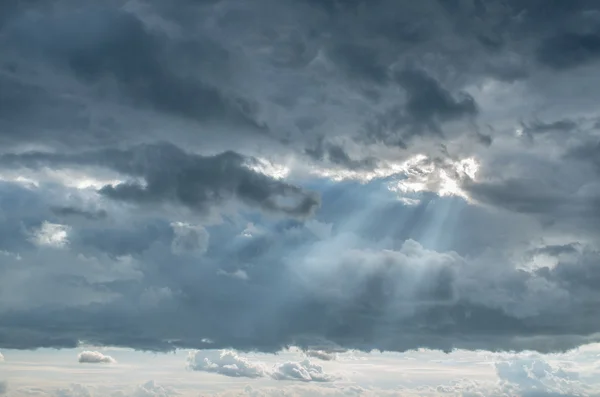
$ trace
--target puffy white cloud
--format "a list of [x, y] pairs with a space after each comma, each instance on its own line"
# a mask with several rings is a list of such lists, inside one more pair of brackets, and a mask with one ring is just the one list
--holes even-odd
[[78, 362], [81, 363], [100, 364], [98, 363], [105, 364], [111, 364], [116, 363], [116, 360], [110, 356], [102, 354], [101, 352], [95, 351], [82, 351], [78, 356]]
[[505, 361], [496, 362], [495, 367], [498, 376], [504, 384], [504, 389], [516, 388], [519, 392], [529, 396], [545, 395], [576, 396], [582, 396], [587, 395], [591, 392], [579, 380], [579, 373], [569, 368], [564, 368], [557, 364], [550, 364], [544, 357], [538, 356], [533, 357], [518, 357]]
[[207, 350], [191, 352], [188, 357], [188, 367], [193, 370], [197, 371], [210, 372], [232, 377], [239, 377], [256, 378], [269, 377], [276, 380], [293, 380], [307, 382], [326, 382], [333, 381], [335, 377], [324, 372], [322, 367], [313, 363], [308, 359], [298, 362], [290, 362], [280, 363], [270, 366], [263, 362], [243, 357], [234, 351], [228, 350], [215, 351]]
[[310, 361], [308, 358], [299, 362], [285, 362], [274, 367], [270, 375], [273, 379], [280, 380], [294, 380], [306, 382], [328, 382], [332, 381], [336, 378], [329, 374], [324, 373], [323, 367]]
[[167, 397], [177, 395], [177, 393], [174, 393], [173, 390], [164, 387], [158, 384], [155, 381], [151, 380], [138, 386], [131, 395], [131, 397]]
[[196, 371], [210, 372], [232, 377], [240, 377], [257, 378], [266, 376], [269, 372], [267, 366], [260, 362], [250, 360], [240, 356], [235, 352], [230, 350], [214, 351], [208, 350], [191, 352], [188, 357], [188, 367]]

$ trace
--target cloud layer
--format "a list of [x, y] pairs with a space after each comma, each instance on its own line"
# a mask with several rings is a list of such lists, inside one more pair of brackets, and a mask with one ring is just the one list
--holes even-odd
[[[173, 4], [152, 0], [106, 2], [54, 0], [49, 3], [10, 1], [0, 7], [0, 258], [0, 348], [24, 349], [111, 345], [158, 351], [186, 348], [234, 349], [273, 352], [294, 344], [324, 360], [328, 352], [346, 349], [407, 351], [415, 348], [561, 351], [600, 339], [599, 291], [600, 116], [597, 111], [600, 52], [598, 41], [600, 7], [595, 0], [551, 1], [525, 0], [447, 1], [214, 0]], [[308, 361], [267, 369], [228, 355], [195, 364], [206, 370], [280, 379], [323, 380], [318, 368]]]
[[216, 351], [197, 351], [190, 354], [188, 358], [188, 367], [195, 371], [201, 371], [215, 373], [231, 377], [239, 377], [254, 378], [269, 377], [275, 380], [290, 380], [306, 382], [328, 382], [334, 380], [334, 376], [324, 373], [323, 368], [307, 359], [300, 362], [287, 362], [270, 366], [264, 363], [239, 356], [236, 352], [230, 350]]

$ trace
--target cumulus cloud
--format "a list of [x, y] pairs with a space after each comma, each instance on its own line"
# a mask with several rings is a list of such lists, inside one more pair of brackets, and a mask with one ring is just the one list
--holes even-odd
[[321, 350], [308, 350], [305, 354], [309, 357], [316, 358], [321, 360], [328, 361], [336, 360], [337, 356], [336, 354]]
[[266, 376], [268, 373], [268, 369], [266, 365], [257, 361], [252, 361], [246, 358], [239, 356], [235, 351], [199, 351], [191, 353], [188, 357], [188, 367], [196, 371], [212, 372], [231, 377], [238, 377], [257, 378]]
[[319, 365], [312, 363], [308, 358], [300, 362], [288, 362], [278, 365], [270, 375], [273, 379], [280, 380], [293, 380], [307, 382], [329, 382], [335, 380], [334, 376], [324, 373], [323, 368]]
[[[85, 386], [80, 384], [75, 383], [68, 386], [70, 387], [56, 389], [54, 392], [55, 395], [59, 397], [92, 397], [92, 393], [89, 388]], [[39, 392], [39, 388], [37, 391]]]
[[209, 234], [204, 227], [197, 225], [192, 225], [181, 222], [175, 222], [171, 224], [175, 235], [172, 242], [171, 247], [175, 254], [190, 253], [202, 254], [205, 253], [208, 247], [209, 239]]
[[541, 357], [533, 358], [526, 358], [522, 357], [513, 360], [497, 362], [495, 365], [496, 371], [498, 376], [504, 384], [505, 390], [515, 386], [518, 392], [526, 396], [582, 396], [589, 393], [579, 380], [579, 373], [559, 366], [552, 366]]
[[78, 363], [99, 364], [111, 364], [116, 363], [116, 360], [111, 357], [112, 356], [105, 355], [100, 352], [96, 351], [83, 351], [78, 356]]
[[270, 366], [262, 362], [239, 356], [236, 352], [230, 350], [216, 351], [210, 351], [209, 350], [192, 352], [188, 357], [188, 367], [195, 371], [210, 372], [232, 377], [239, 377], [256, 378], [269, 377], [276, 380], [292, 380], [306, 382], [328, 382], [334, 380], [334, 376], [324, 373], [323, 368], [307, 359], [300, 362], [287, 362]]
[[158, 384], [155, 381], [151, 380], [147, 382], [138, 386], [132, 394], [132, 397], [166, 397], [174, 395], [178, 395], [175, 393], [169, 388], [164, 387]]

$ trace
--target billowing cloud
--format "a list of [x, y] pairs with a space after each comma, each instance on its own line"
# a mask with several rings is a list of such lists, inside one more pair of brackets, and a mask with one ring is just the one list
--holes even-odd
[[551, 365], [539, 356], [538, 358], [519, 358], [509, 361], [497, 362], [495, 365], [498, 376], [504, 384], [504, 389], [508, 392], [516, 392], [524, 396], [582, 396], [589, 393], [579, 380], [579, 374], [566, 368]]
[[311, 362], [308, 358], [300, 362], [288, 362], [277, 365], [270, 375], [273, 379], [280, 380], [292, 380], [306, 382], [329, 382], [335, 380], [335, 377], [324, 372], [323, 368], [319, 365]]
[[309, 357], [315, 358], [326, 361], [331, 361], [336, 359], [337, 358], [335, 353], [331, 353], [326, 351], [320, 350], [308, 350], [305, 354]]
[[100, 352], [96, 351], [82, 351], [78, 356], [78, 363], [99, 364], [112, 364], [116, 362], [111, 356], [105, 355]]
[[287, 362], [270, 366], [262, 362], [242, 357], [235, 352], [230, 350], [216, 351], [205, 350], [190, 353], [188, 360], [188, 367], [196, 371], [210, 372], [232, 377], [260, 378], [265, 377], [269, 377], [276, 380], [292, 380], [306, 382], [328, 382], [334, 380], [334, 376], [324, 373], [323, 368], [307, 359], [299, 362]]
[[170, 389], [157, 384], [157, 382], [151, 380], [141, 385], [138, 385], [134, 392], [132, 393], [132, 397], [168, 397], [174, 395], [178, 395]]

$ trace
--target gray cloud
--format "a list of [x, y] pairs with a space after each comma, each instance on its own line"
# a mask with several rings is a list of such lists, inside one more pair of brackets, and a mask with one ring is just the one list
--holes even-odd
[[206, 252], [209, 242], [209, 233], [202, 227], [179, 222], [171, 224], [174, 232], [174, 237], [171, 245], [173, 252], [177, 254], [186, 253], [193, 253], [202, 254]]
[[101, 210], [91, 211], [79, 208], [73, 207], [64, 206], [62, 207], [55, 207], [51, 208], [52, 212], [57, 215], [63, 217], [81, 217], [88, 220], [98, 220], [105, 219], [108, 215], [105, 210]]
[[497, 362], [495, 365], [497, 374], [504, 386], [504, 390], [508, 392], [514, 387], [519, 394], [530, 397], [540, 397], [563, 396], [565, 397], [585, 395], [589, 393], [579, 380], [579, 374], [567, 368], [552, 366], [541, 357], [529, 357], [525, 358], [517, 358], [513, 360]]
[[116, 362], [111, 356], [104, 355], [100, 352], [96, 351], [82, 351], [78, 356], [78, 363], [103, 364], [112, 364]]
[[443, 136], [442, 123], [471, 118], [477, 115], [478, 109], [474, 98], [465, 92], [454, 96], [435, 79], [424, 70], [419, 68], [408, 67], [394, 73], [393, 79], [406, 93], [407, 97], [406, 102], [401, 106], [395, 106], [384, 112], [377, 119], [367, 122], [367, 133], [370, 139], [407, 148], [410, 140], [416, 135], [424, 135]]
[[176, 202], [195, 210], [206, 211], [213, 205], [232, 199], [237, 199], [245, 204], [271, 212], [303, 217], [312, 214], [320, 203], [317, 196], [298, 187], [269, 177], [250, 169], [246, 164], [254, 161], [232, 151], [209, 157], [190, 154], [170, 144], [163, 143], [141, 146], [128, 150], [109, 150], [92, 152], [76, 155], [60, 155], [37, 152], [20, 155], [5, 155], [0, 161], [9, 166], [37, 168], [45, 166], [61, 167], [70, 166], [93, 166], [106, 167], [133, 178], [144, 178], [145, 185], [135, 182], [125, 182], [115, 185], [107, 185], [98, 190], [101, 195], [116, 200], [141, 204], [156, 204], [168, 202]]
[[[462, 98], [455, 98], [447, 91], [441, 87], [437, 81], [422, 70], [414, 69], [406, 69], [397, 73], [395, 80], [406, 90], [408, 97], [406, 105], [406, 110], [410, 117], [418, 123], [424, 123], [428, 124], [443, 121], [457, 119], [462, 117], [475, 115], [477, 111], [476, 105], [474, 100], [469, 94], [462, 94]], [[434, 129], [430, 124], [429, 128]]]

